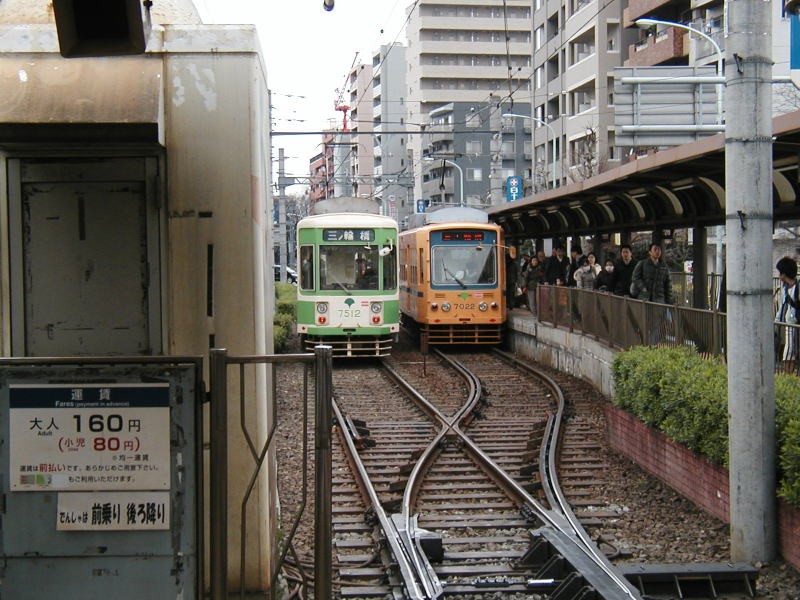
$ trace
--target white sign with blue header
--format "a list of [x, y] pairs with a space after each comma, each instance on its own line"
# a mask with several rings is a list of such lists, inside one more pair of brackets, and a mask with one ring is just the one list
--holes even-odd
[[518, 199], [522, 197], [523, 190], [522, 189], [522, 181], [521, 177], [517, 176], [509, 176], [506, 181], [506, 193], [507, 201], [513, 201]]

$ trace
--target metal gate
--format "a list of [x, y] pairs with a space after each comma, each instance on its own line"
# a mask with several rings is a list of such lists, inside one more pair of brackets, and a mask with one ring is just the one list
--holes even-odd
[[[328, 346], [317, 346], [313, 354], [246, 356], [229, 356], [225, 349], [212, 349], [210, 356], [210, 548], [210, 572], [211, 600], [227, 600], [229, 591], [227, 578], [229, 553], [228, 534], [228, 421], [230, 405], [228, 393], [232, 377], [238, 377], [240, 424], [252, 461], [249, 482], [241, 497], [242, 517], [239, 525], [241, 532], [239, 552], [239, 598], [245, 598], [245, 585], [247, 510], [253, 491], [271, 450], [278, 422], [278, 403], [274, 387], [272, 411], [269, 427], [264, 443], [258, 448], [254, 442], [254, 433], [248, 425], [245, 413], [248, 374], [247, 369], [268, 366], [272, 369], [273, 387], [276, 381], [275, 369], [278, 364], [299, 363], [304, 364], [303, 397], [307, 400], [309, 393], [309, 379], [313, 370], [315, 401], [315, 454], [316, 474], [315, 497], [315, 598], [330, 598], [332, 557], [331, 536], [331, 447], [332, 349]], [[274, 556], [274, 567], [269, 575], [270, 591], [273, 598], [279, 575], [289, 552], [295, 532], [305, 509], [308, 484], [307, 454], [304, 446], [303, 495], [300, 507], [291, 524], [285, 524], [286, 535]], [[309, 418], [306, 400], [302, 422], [304, 445], [307, 443]], [[230, 372], [236, 373], [229, 379]]]

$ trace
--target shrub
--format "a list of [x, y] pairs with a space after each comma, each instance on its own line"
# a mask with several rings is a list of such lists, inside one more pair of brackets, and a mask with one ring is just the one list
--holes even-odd
[[273, 337], [274, 351], [278, 353], [284, 350], [290, 336], [290, 330], [285, 327], [279, 325], [275, 325], [273, 329]]
[[779, 495], [788, 502], [796, 506], [800, 506], [800, 378], [790, 375], [777, 375], [776, 380], [776, 423], [779, 448], [778, 455], [779, 477]]
[[275, 306], [275, 313], [273, 317], [273, 334], [274, 352], [280, 352], [284, 350], [293, 331], [294, 323], [296, 319], [296, 304], [297, 300], [296, 287], [292, 284], [283, 284], [275, 282], [276, 301]]
[[290, 316], [293, 321], [296, 317], [296, 304], [297, 300], [296, 295], [296, 287], [291, 284], [283, 284], [275, 283], [276, 295], [276, 303], [275, 310], [276, 314], [286, 314]]
[[[691, 348], [635, 347], [616, 355], [612, 365], [615, 388], [614, 404], [631, 413], [645, 423], [660, 430], [672, 439], [717, 464], [728, 465], [728, 399], [726, 366], [718, 359], [705, 360]], [[779, 486], [778, 494], [788, 502], [800, 507], [800, 377], [779, 374], [776, 378], [776, 421], [778, 445]]]

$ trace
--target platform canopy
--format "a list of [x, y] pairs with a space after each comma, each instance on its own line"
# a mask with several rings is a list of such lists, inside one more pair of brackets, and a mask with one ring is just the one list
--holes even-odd
[[[503, 227], [508, 239], [548, 238], [590, 234], [720, 225], [725, 224], [725, 175], [724, 134], [718, 134], [692, 143], [674, 147], [639, 158], [586, 180], [574, 183], [508, 203], [496, 205], [488, 209], [489, 218]], [[773, 212], [775, 221], [800, 219], [800, 110], [774, 118], [773, 123]]]

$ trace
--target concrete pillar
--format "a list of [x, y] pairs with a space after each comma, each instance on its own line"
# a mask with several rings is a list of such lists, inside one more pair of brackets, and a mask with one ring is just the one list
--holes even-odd
[[726, 188], [728, 369], [728, 397], [729, 401], [731, 558], [735, 561], [755, 562], [772, 560], [776, 554], [774, 353], [772, 337], [772, 244], [773, 214], [772, 205], [771, 52], [772, 40], [771, 3], [760, 0], [728, 0], [729, 30], [726, 40], [725, 145]]

